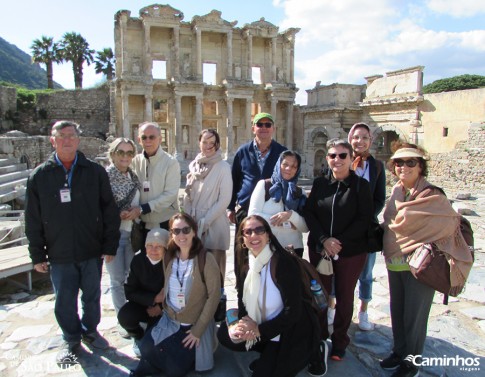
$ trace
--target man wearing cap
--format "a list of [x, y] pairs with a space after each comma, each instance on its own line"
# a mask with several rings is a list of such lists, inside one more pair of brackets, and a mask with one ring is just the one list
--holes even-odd
[[280, 155], [286, 148], [273, 140], [273, 134], [275, 131], [274, 121], [272, 115], [268, 113], [259, 113], [254, 116], [252, 127], [252, 131], [255, 136], [253, 140], [241, 146], [236, 153], [232, 167], [233, 193], [231, 201], [228, 207], [227, 215], [230, 221], [236, 224], [236, 234], [240, 222], [247, 216], [251, 195], [258, 181], [262, 179], [266, 179], [271, 177], [275, 165]]
[[[104, 168], [100, 165], [87, 159], [78, 149], [79, 144], [80, 128], [78, 124], [70, 121], [57, 121], [52, 128], [50, 141], [55, 150], [48, 159], [34, 170], [28, 178], [25, 209], [26, 235], [29, 241], [29, 252], [36, 271], [50, 274], [55, 294], [55, 316], [63, 335], [64, 342], [56, 358], [59, 364], [66, 363], [79, 353], [81, 340], [93, 348], [105, 349], [109, 347], [108, 342], [96, 331], [101, 315], [100, 299], [101, 295], [100, 287], [103, 255], [107, 263], [115, 257], [118, 245], [120, 222], [119, 212], [112, 193], [108, 176]], [[82, 319], [78, 314], [78, 294], [81, 289]]]
[[163, 289], [164, 283], [163, 258], [169, 239], [169, 234], [167, 230], [159, 228], [154, 228], [149, 231], [147, 235], [145, 244], [146, 254], [140, 251], [135, 254], [130, 266], [130, 271], [125, 286], [125, 294], [128, 301], [120, 310], [118, 314], [118, 320], [121, 325], [135, 341], [134, 346], [135, 353], [138, 353], [136, 341], [140, 340], [144, 336], [144, 331], [139, 322], [145, 322], [149, 326], [157, 322], [162, 313], [162, 304], [164, 297]]
[[180, 186], [180, 167], [178, 161], [173, 157], [164, 151], [161, 146], [161, 131], [159, 125], [154, 122], [144, 122], [139, 125], [138, 132], [139, 143], [143, 146], [143, 151], [132, 159], [132, 168], [139, 179], [142, 186], [140, 200], [141, 205], [135, 215], [136, 217], [140, 216], [145, 229], [144, 237], [150, 229], [159, 228], [168, 229], [168, 221], [174, 214], [178, 212], [178, 193]]

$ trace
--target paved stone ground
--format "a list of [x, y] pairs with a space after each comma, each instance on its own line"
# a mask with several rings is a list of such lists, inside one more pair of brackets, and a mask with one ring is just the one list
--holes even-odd
[[[51, 375], [74, 376], [123, 376], [128, 374], [128, 370], [136, 366], [137, 360], [132, 352], [132, 342], [118, 336], [116, 319], [109, 291], [109, 277], [104, 273], [102, 284], [102, 320], [98, 329], [110, 342], [111, 348], [103, 352], [93, 352], [84, 346], [78, 364], [67, 370], [58, 369], [54, 358], [61, 341], [61, 335], [53, 314], [54, 299], [49, 279], [35, 274], [34, 289], [28, 293], [3, 280], [0, 285], [0, 376], [42, 376]], [[469, 364], [464, 368], [459, 366], [424, 366], [421, 370], [421, 376], [485, 376], [485, 194], [477, 194], [469, 200], [455, 202], [456, 206], [470, 208], [474, 213], [467, 218], [472, 222], [477, 247], [476, 260], [464, 293], [458, 298], [450, 298], [449, 305], [443, 306], [441, 294], [436, 295], [430, 319], [424, 356], [440, 358], [462, 358], [458, 363], [472, 363], [475, 357], [477, 366]], [[376, 330], [369, 332], [361, 332], [354, 321], [350, 329], [352, 339], [345, 359], [341, 362], [330, 361], [327, 376], [387, 376], [391, 374], [380, 369], [378, 360], [388, 355], [392, 345], [392, 339], [389, 314], [389, 304], [387, 276], [382, 256], [378, 255], [374, 272], [375, 278], [373, 298], [369, 306], [369, 316], [376, 325]], [[214, 370], [199, 375], [210, 376], [250, 376], [247, 366], [257, 355], [252, 352], [236, 355], [219, 346], [216, 352]], [[233, 256], [231, 251], [228, 256], [226, 283], [229, 308], [236, 306], [234, 289]], [[303, 370], [298, 376], [307, 375]], [[194, 371], [190, 376], [199, 376]]]

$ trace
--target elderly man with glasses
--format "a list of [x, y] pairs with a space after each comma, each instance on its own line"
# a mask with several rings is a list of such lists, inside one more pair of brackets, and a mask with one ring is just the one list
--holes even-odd
[[153, 228], [160, 228], [168, 230], [168, 221], [174, 214], [178, 212], [178, 193], [180, 186], [180, 167], [178, 162], [175, 158], [164, 151], [161, 147], [161, 130], [158, 124], [154, 122], [144, 122], [139, 125], [138, 132], [138, 139], [143, 148], [143, 152], [135, 156], [132, 162], [132, 169], [137, 175], [141, 183], [141, 192], [139, 214], [144, 231], [143, 245], [147, 234]]
[[254, 116], [252, 127], [252, 131], [254, 135], [254, 139], [243, 145], [239, 148], [235, 155], [232, 167], [233, 193], [231, 201], [228, 207], [227, 215], [231, 222], [236, 224], [236, 232], [237, 234], [239, 224], [248, 214], [251, 195], [254, 190], [256, 185], [260, 180], [270, 178], [273, 172], [276, 163], [281, 153], [288, 148], [273, 140], [273, 135], [275, 131], [274, 119], [270, 113], [259, 113]]

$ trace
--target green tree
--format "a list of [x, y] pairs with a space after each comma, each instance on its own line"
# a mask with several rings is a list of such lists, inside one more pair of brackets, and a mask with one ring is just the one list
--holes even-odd
[[111, 81], [113, 79], [115, 68], [115, 60], [113, 52], [111, 48], [105, 48], [102, 50], [96, 52], [95, 63], [95, 72], [98, 74], [102, 73], [106, 75], [108, 81]]
[[39, 39], [35, 39], [31, 45], [32, 55], [32, 61], [35, 63], [41, 63], [45, 64], [47, 73], [47, 89], [54, 89], [53, 80], [53, 62], [58, 63], [62, 61], [61, 57], [59, 53], [59, 44], [53, 41], [52, 37], [43, 36]]
[[77, 89], [82, 89], [83, 71], [83, 65], [85, 61], [89, 65], [94, 61], [93, 56], [95, 51], [89, 48], [88, 42], [80, 34], [73, 32], [69, 32], [64, 34], [60, 44], [60, 49], [63, 60], [72, 62], [74, 75], [75, 87]]
[[423, 87], [423, 93], [426, 94], [446, 92], [453, 91], [469, 89], [474, 89], [478, 88], [485, 87], [485, 76], [465, 74], [458, 76], [437, 80]]

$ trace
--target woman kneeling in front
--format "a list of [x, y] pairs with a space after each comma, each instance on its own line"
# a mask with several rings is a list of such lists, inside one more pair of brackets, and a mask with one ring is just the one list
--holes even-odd
[[298, 372], [309, 364], [312, 375], [322, 376], [325, 372], [321, 363], [322, 357], [318, 351], [320, 329], [317, 315], [309, 304], [302, 302], [303, 288], [298, 265], [295, 258], [285, 251], [271, 231], [269, 224], [260, 216], [252, 215], [242, 221], [236, 237], [238, 270], [241, 275], [237, 277], [238, 299], [238, 315], [228, 329], [226, 323], [222, 323], [218, 333], [221, 344], [235, 351], [255, 350], [261, 353], [260, 357], [249, 365], [253, 377], [284, 377], [295, 376]]
[[[163, 306], [164, 312], [159, 322], [151, 330], [147, 332], [140, 344], [141, 358], [136, 370], [131, 373], [132, 376], [142, 376], [162, 373], [166, 376], [183, 376], [193, 369], [195, 363], [195, 371], [205, 371], [213, 368], [213, 353], [215, 349], [216, 340], [214, 336], [215, 330], [214, 315], [220, 299], [221, 283], [219, 268], [213, 256], [205, 251], [200, 240], [197, 236], [197, 224], [188, 214], [179, 213], [170, 218], [169, 225], [171, 236], [164, 259], [165, 271], [165, 288], [166, 296]], [[202, 272], [199, 263], [199, 253], [205, 253], [205, 264]]]

